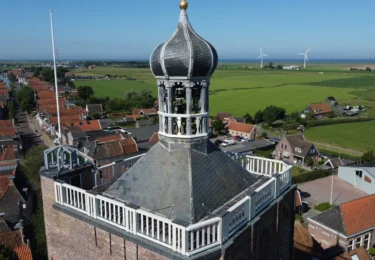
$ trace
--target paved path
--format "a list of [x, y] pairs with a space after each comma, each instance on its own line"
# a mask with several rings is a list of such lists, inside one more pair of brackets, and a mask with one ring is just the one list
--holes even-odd
[[[330, 200], [331, 188], [332, 178], [333, 177], [330, 176], [305, 183], [303, 183], [298, 185], [298, 189], [301, 189], [301, 194], [302, 200], [309, 202], [311, 208], [315, 205], [324, 202], [329, 202]], [[333, 178], [333, 203], [337, 205], [356, 199], [369, 195], [357, 188], [347, 183], [339, 177], [334, 175]]]

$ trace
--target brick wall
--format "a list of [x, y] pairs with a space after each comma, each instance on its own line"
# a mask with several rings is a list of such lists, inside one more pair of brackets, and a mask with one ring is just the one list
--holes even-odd
[[167, 258], [156, 254], [131, 242], [90, 225], [63, 213], [53, 208], [54, 200], [54, 189], [53, 180], [45, 177], [41, 176], [41, 181], [43, 197], [44, 214], [48, 249], [48, 253], [49, 259], [67, 259], [71, 260], [76, 259], [109, 259], [144, 260], [148, 259], [163, 260]]

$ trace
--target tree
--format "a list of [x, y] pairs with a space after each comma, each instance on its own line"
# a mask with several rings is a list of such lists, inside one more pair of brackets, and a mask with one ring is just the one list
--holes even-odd
[[40, 75], [44, 81], [53, 82], [54, 80], [54, 72], [51, 68], [47, 67], [45, 67], [40, 71]]
[[79, 86], [78, 89], [78, 95], [83, 99], [86, 101], [89, 98], [94, 95], [94, 93], [93, 89], [89, 86]]
[[267, 107], [263, 110], [263, 117], [264, 121], [270, 125], [277, 120], [281, 120], [285, 118], [286, 111], [284, 108], [280, 108], [272, 105]]
[[64, 85], [66, 85], [72, 88], [75, 88], [75, 84], [74, 83], [71, 79], [64, 77], [63, 79], [59, 81], [59, 84]]
[[219, 132], [219, 133], [223, 131], [225, 127], [225, 125], [221, 119], [217, 118], [216, 119], [212, 121], [212, 126], [215, 131]]
[[48, 148], [43, 145], [38, 145], [40, 146], [34, 146], [29, 149], [26, 154], [24, 159], [24, 163], [21, 167], [22, 172], [29, 181], [32, 186], [33, 186], [33, 190], [39, 190], [40, 188], [40, 175], [39, 171], [44, 162], [44, 150]]
[[34, 92], [30, 87], [24, 86], [17, 92], [16, 97], [16, 99], [20, 106], [23, 111], [28, 111], [26, 112], [30, 113], [34, 106]]
[[8, 115], [8, 119], [11, 120], [15, 118], [15, 105], [13, 100], [10, 100], [7, 104]]
[[272, 69], [276, 68], [273, 66], [273, 62], [269, 62], [268, 67], [268, 68]]
[[267, 136], [267, 132], [263, 132], [261, 135], [261, 138], [262, 136], [265, 140], [266, 139], [268, 135]]
[[301, 119], [300, 114], [299, 112], [294, 112], [290, 114], [287, 116], [291, 119], [289, 120], [292, 120], [296, 122], [300, 120]]
[[7, 247], [1, 244], [0, 245], [0, 260], [18, 260], [18, 258], [16, 254], [11, 247]]
[[243, 118], [244, 118], [246, 123], [251, 124], [252, 124], [254, 120], [253, 119], [249, 113], [246, 113]]
[[17, 80], [16, 76], [12, 73], [8, 73], [8, 77], [7, 75], [8, 80], [12, 83], [15, 83]]
[[264, 121], [263, 118], [263, 112], [260, 110], [256, 112], [254, 116], [254, 123], [258, 124], [259, 123], [263, 122]]
[[371, 162], [375, 161], [374, 151], [372, 150], [366, 152], [362, 155], [361, 160], [361, 161], [366, 162]]
[[373, 70], [369, 67], [366, 67], [366, 71], [371, 71]]
[[306, 165], [310, 167], [312, 167], [314, 164], [314, 162], [312, 158], [310, 157], [306, 159]]
[[279, 64], [276, 66], [276, 69], [283, 69], [283, 65]]

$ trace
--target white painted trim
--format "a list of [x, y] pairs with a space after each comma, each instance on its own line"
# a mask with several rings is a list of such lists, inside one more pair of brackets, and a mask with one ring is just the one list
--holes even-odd
[[187, 227], [186, 228], [187, 231], [192, 231], [198, 228], [199, 228], [216, 223], [221, 221], [221, 218], [217, 217], [201, 222], [199, 222], [195, 224], [190, 225]]
[[158, 133], [161, 135], [168, 137], [174, 138], [179, 137], [177, 138], [188, 139], [202, 137], [207, 137], [208, 135], [207, 133], [195, 135], [185, 135], [169, 134], [159, 131]]
[[162, 112], [159, 111], [158, 114], [164, 116], [176, 118], [180, 117], [185, 118], [190, 118], [203, 117], [208, 116], [208, 113], [191, 114], [174, 114]]
[[213, 247], [220, 245], [220, 241], [218, 241], [212, 244], [210, 244], [195, 250], [187, 252], [185, 255], [190, 256], [194, 255], [195, 254], [199, 253]]
[[240, 206], [245, 202], [248, 201], [250, 202], [250, 198], [251, 197], [247, 196], [245, 197], [234, 205], [228, 209], [226, 210], [230, 212], [231, 212], [236, 209]]

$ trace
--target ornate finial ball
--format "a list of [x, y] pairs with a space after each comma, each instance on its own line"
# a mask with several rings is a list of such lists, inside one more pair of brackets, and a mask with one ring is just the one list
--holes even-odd
[[180, 9], [186, 10], [188, 7], [188, 2], [185, 0], [181, 0], [180, 5]]

